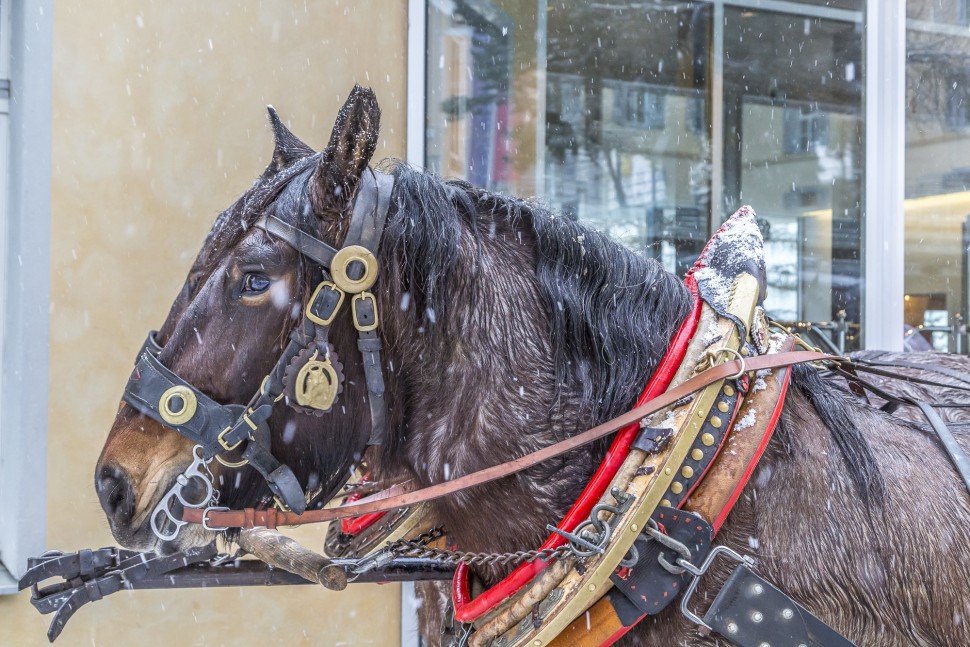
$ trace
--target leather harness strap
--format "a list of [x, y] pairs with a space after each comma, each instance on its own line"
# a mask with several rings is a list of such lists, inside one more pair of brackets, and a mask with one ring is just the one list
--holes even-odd
[[[933, 407], [940, 406], [909, 396], [901, 396], [890, 393], [840, 366], [836, 365], [832, 370], [849, 381], [857, 384], [887, 402], [882, 409], [890, 413], [901, 405], [914, 406], [920, 409], [936, 435], [966, 487], [970, 492], [970, 458], [956, 440], [952, 432]], [[968, 388], [955, 385], [935, 383], [910, 376], [900, 376], [884, 370], [871, 368], [870, 363], [860, 364], [854, 360], [851, 365], [856, 369], [895, 379], [902, 379], [910, 382], [931, 384], [935, 386], [963, 390]], [[910, 368], [917, 368], [945, 374], [940, 367], [926, 367], [916, 363], [904, 362], [878, 363], [879, 366], [891, 367], [895, 365]], [[967, 381], [966, 377], [960, 376], [961, 381]]]
[[633, 410], [575, 436], [513, 460], [451, 480], [408, 493], [394, 496], [373, 498], [369, 501], [335, 508], [309, 511], [299, 514], [272, 509], [262, 510], [245, 509], [241, 510], [185, 509], [183, 521], [200, 524], [204, 522], [210, 527], [235, 528], [267, 527], [272, 528], [282, 525], [298, 525], [323, 522], [398, 508], [432, 500], [516, 473], [595, 441], [668, 406], [715, 382], [729, 378], [744, 372], [784, 367], [807, 362], [827, 361], [832, 362], [844, 361], [840, 357], [818, 352], [795, 351], [728, 361], [706, 370], [687, 381]]

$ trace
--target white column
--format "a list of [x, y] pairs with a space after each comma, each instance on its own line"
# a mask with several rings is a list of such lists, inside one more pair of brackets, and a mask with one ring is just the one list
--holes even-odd
[[902, 350], [903, 341], [904, 256], [905, 104], [905, 0], [867, 0], [865, 29], [865, 178], [863, 258], [864, 262], [863, 316], [862, 327], [864, 348]]
[[0, 166], [0, 172], [10, 174], [4, 214], [6, 229], [0, 228], [0, 267], [2, 302], [0, 309], [0, 394], [0, 501], [0, 555], [5, 566], [17, 577], [24, 573], [27, 558], [44, 551], [46, 529], [49, 293], [50, 273], [52, 32], [53, 0], [25, 0], [4, 8], [3, 19], [9, 18], [10, 49], [9, 164]]
[[427, 20], [427, 0], [408, 0], [407, 81], [407, 107], [406, 160], [409, 164], [424, 168], [425, 162], [426, 84], [427, 42], [426, 38]]

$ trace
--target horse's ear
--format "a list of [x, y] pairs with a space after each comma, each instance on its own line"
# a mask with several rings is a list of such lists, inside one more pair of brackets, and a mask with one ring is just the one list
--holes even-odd
[[355, 85], [338, 115], [328, 144], [321, 157], [320, 163], [314, 175], [314, 206], [320, 214], [325, 211], [342, 211], [351, 199], [362, 174], [366, 168], [376, 148], [380, 125], [380, 109], [373, 90]]
[[312, 148], [295, 136], [283, 123], [272, 105], [268, 105], [267, 109], [271, 126], [273, 130], [275, 144], [271, 162], [263, 173], [263, 177], [269, 177], [291, 164], [315, 153]]

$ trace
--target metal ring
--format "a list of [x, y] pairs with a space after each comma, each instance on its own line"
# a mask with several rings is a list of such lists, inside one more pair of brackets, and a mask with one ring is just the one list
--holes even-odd
[[729, 347], [723, 347], [712, 352], [715, 357], [724, 352], [731, 354], [741, 362], [741, 366], [739, 370], [736, 374], [729, 376], [724, 379], [735, 380], [739, 378], [746, 372], [745, 358], [739, 351]]
[[[159, 400], [159, 412], [164, 421], [172, 425], [181, 425], [189, 421], [195, 414], [197, 407], [197, 398], [194, 392], [186, 386], [182, 385], [175, 385], [164, 391]], [[173, 410], [171, 406], [172, 402], [175, 398], [180, 398], [182, 402], [182, 407], [178, 410]]]
[[[377, 259], [371, 251], [364, 247], [356, 245], [340, 248], [334, 256], [331, 265], [331, 272], [333, 280], [337, 287], [347, 293], [356, 294], [368, 289], [373, 285], [376, 280], [378, 272], [378, 266]], [[346, 271], [353, 262], [361, 262], [364, 267], [364, 274], [358, 279], [351, 279]]]
[[249, 459], [244, 459], [238, 462], [234, 462], [228, 461], [222, 458], [220, 454], [216, 454], [215, 458], [218, 462], [224, 466], [231, 468], [237, 468], [245, 466], [249, 463]]

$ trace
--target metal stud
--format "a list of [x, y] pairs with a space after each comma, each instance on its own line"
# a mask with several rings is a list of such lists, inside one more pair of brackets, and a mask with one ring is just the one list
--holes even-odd
[[709, 433], [704, 433], [701, 437], [701, 442], [706, 446], [711, 446], [714, 444], [715, 440], [714, 436]]
[[785, 608], [782, 612], [782, 615], [784, 619], [789, 619], [793, 618], [794, 614], [793, 610], [789, 608]]
[[710, 420], [710, 424], [716, 429], [720, 429], [722, 422], [720, 418], [716, 416], [712, 416]]
[[681, 471], [681, 475], [682, 474], [684, 478], [691, 478], [694, 474], [694, 470], [689, 466], [684, 466]]
[[759, 611], [753, 611], [751, 614], [751, 620], [756, 623], [760, 623], [763, 619], [763, 614]]
[[731, 386], [726, 384], [723, 388], [723, 392], [726, 396], [730, 397], [734, 397], [735, 392], [734, 388]]
[[665, 474], [668, 475], [672, 474], [672, 471], [670, 467], [666, 467], [664, 471]]
[[760, 583], [756, 583], [752, 586], [752, 590], [754, 594], [759, 595], [763, 593], [763, 587]]
[[670, 491], [674, 494], [680, 494], [683, 490], [683, 485], [679, 482], [674, 482], [670, 487]]
[[727, 631], [732, 634], [737, 633], [738, 629], [738, 625], [736, 623], [730, 622], [727, 626]]
[[698, 461], [702, 460], [704, 456], [703, 451], [698, 448], [694, 448], [691, 453], [692, 460]]
[[719, 402], [717, 406], [718, 410], [724, 413], [728, 412], [729, 408], [728, 402], [722, 401], [720, 402]]
[[671, 501], [667, 499], [663, 499], [662, 501], [661, 499], [660, 505], [666, 507], [672, 507]]

